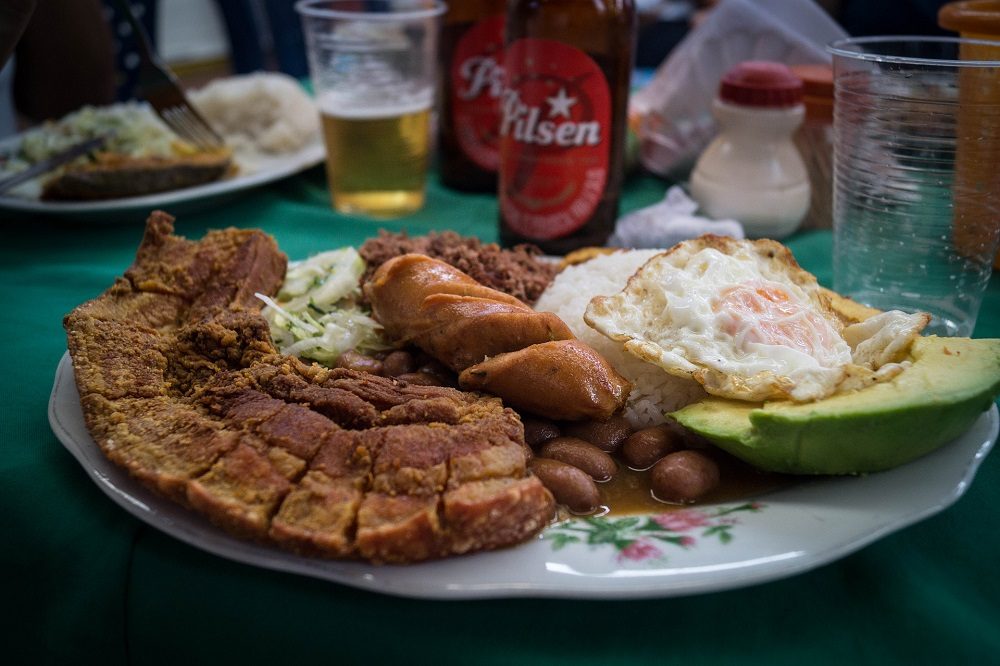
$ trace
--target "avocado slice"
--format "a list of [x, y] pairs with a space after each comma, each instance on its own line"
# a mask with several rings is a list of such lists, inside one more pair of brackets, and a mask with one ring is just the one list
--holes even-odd
[[855, 474], [889, 469], [926, 454], [963, 433], [1000, 394], [1000, 339], [941, 338], [932, 336], [915, 339], [910, 352], [912, 365], [889, 381], [849, 393], [809, 403], [771, 402], [761, 404], [711, 397], [670, 414], [676, 421], [732, 454], [763, 470], [800, 474]]

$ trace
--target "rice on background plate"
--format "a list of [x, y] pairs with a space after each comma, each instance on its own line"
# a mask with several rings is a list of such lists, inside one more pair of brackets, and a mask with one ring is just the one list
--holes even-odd
[[297, 151], [318, 138], [320, 130], [319, 115], [315, 104], [296, 79], [284, 74], [272, 72], [259, 72], [251, 74], [218, 79], [200, 89], [188, 92], [192, 102], [216, 131], [223, 135], [228, 145], [239, 153], [283, 154]]
[[692, 380], [672, 376], [660, 368], [626, 352], [622, 343], [611, 340], [587, 325], [582, 317], [591, 299], [597, 296], [610, 296], [624, 289], [628, 280], [643, 264], [662, 250], [631, 250], [598, 256], [581, 264], [569, 266], [559, 273], [534, 306], [536, 310], [553, 312], [563, 320], [578, 338], [591, 346], [605, 357], [633, 386], [624, 410], [624, 415], [635, 429], [666, 422], [664, 415], [707, 396], [700, 384]]

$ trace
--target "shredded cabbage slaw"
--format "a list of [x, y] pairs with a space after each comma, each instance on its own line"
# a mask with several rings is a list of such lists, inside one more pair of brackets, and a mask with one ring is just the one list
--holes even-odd
[[327, 365], [333, 364], [345, 351], [354, 350], [365, 353], [388, 349], [381, 335], [382, 328], [359, 302], [361, 294], [359, 280], [367, 265], [354, 248], [346, 247], [316, 255], [306, 260], [289, 266], [282, 287], [274, 299], [259, 293], [255, 295], [267, 305], [261, 313], [269, 321], [272, 338], [282, 353], [311, 359]]

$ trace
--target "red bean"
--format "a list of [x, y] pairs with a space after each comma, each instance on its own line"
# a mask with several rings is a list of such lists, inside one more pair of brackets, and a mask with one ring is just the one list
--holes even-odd
[[664, 425], [660, 425], [642, 429], [635, 432], [628, 437], [622, 445], [621, 456], [629, 467], [640, 470], [646, 469], [650, 467], [666, 455], [682, 448], [683, 444], [680, 437], [670, 428]]
[[360, 371], [378, 375], [382, 373], [382, 362], [372, 357], [360, 353], [353, 350], [348, 350], [341, 354], [337, 359], [336, 366]]
[[564, 434], [585, 440], [598, 447], [606, 453], [615, 453], [621, 446], [624, 441], [632, 432], [629, 422], [622, 415], [613, 415], [606, 421], [597, 421], [575, 422], [567, 424], [564, 428]]
[[383, 372], [384, 376], [391, 377], [397, 377], [400, 375], [415, 372], [417, 368], [417, 364], [413, 354], [407, 351], [398, 350], [389, 353], [382, 361]]
[[522, 417], [524, 429], [524, 436], [526, 443], [533, 447], [538, 446], [549, 440], [560, 436], [561, 432], [559, 428], [554, 422], [544, 419], [529, 417]]
[[596, 485], [593, 479], [580, 469], [568, 464], [555, 460], [535, 457], [528, 464], [529, 468], [552, 494], [558, 503], [565, 505], [571, 512], [579, 514], [588, 514], [594, 512], [600, 505], [600, 496]]
[[609, 455], [596, 446], [578, 438], [570, 437], [560, 437], [549, 440], [540, 448], [539, 455], [545, 458], [549, 458], [569, 464], [582, 470], [595, 480], [600, 482], [610, 480], [617, 470], [617, 465]]
[[685, 450], [668, 454], [653, 466], [650, 475], [652, 491], [655, 497], [662, 501], [674, 503], [691, 503], [702, 497], [717, 486], [720, 480], [719, 468], [713, 460], [704, 454], [693, 450]]

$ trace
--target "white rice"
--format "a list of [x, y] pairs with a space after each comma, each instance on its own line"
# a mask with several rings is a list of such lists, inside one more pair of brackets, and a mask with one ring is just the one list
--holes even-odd
[[319, 136], [319, 115], [315, 104], [294, 78], [284, 74], [265, 72], [219, 79], [198, 90], [190, 92], [190, 99], [215, 129], [223, 135], [229, 145], [239, 152], [249, 151], [270, 154], [290, 153], [300, 149]]
[[582, 264], [568, 267], [559, 273], [534, 306], [536, 310], [553, 312], [564, 321], [578, 338], [590, 345], [614, 366], [617, 371], [632, 382], [633, 388], [625, 407], [624, 414], [635, 429], [665, 422], [665, 413], [673, 411], [702, 398], [706, 395], [701, 386], [692, 380], [675, 377], [656, 366], [627, 353], [621, 343], [611, 340], [587, 325], [582, 318], [588, 304], [594, 296], [610, 296], [622, 290], [633, 273], [660, 250], [632, 250], [599, 256]]

